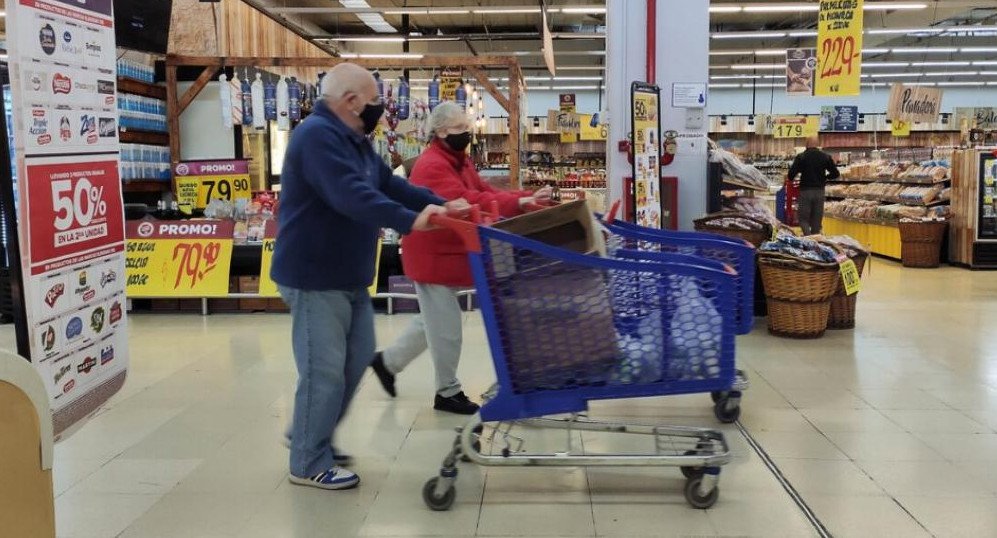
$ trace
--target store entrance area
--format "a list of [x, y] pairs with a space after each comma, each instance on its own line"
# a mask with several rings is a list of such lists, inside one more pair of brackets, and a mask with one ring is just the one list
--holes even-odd
[[[856, 330], [830, 332], [820, 340], [793, 341], [768, 337], [763, 323], [738, 341], [737, 358], [752, 382], [743, 402], [740, 424], [760, 450], [734, 425], [721, 426], [731, 445], [733, 461], [722, 469], [720, 500], [709, 511], [690, 509], [681, 492], [684, 479], [677, 469], [486, 468], [462, 463], [456, 503], [448, 513], [427, 510], [419, 494], [425, 480], [436, 472], [462, 418], [432, 410], [433, 379], [431, 361], [423, 356], [398, 378], [398, 399], [390, 399], [372, 376], [366, 376], [336, 443], [356, 458], [354, 469], [363, 479], [357, 490], [332, 493], [291, 485], [287, 480], [287, 452], [281, 443], [296, 376], [289, 349], [290, 317], [285, 315], [134, 315], [131, 322], [132, 363], [125, 387], [85, 429], [56, 446], [54, 472], [58, 537], [71, 538], [395, 536], [723, 536], [790, 537], [821, 536], [800, 505], [807, 507], [830, 535], [838, 537], [977, 537], [997, 535], [997, 471], [987, 463], [997, 458], [997, 350], [984, 325], [996, 312], [997, 283], [990, 274], [951, 268], [919, 272], [876, 258], [865, 277]], [[700, 425], [715, 422], [707, 395], [593, 402], [590, 415], [637, 422]], [[495, 379], [479, 312], [465, 313], [465, 342], [460, 374], [469, 395], [479, 395]], [[627, 438], [575, 433], [574, 447], [592, 453], [627, 450]], [[564, 432], [513, 430], [531, 450], [559, 450], [564, 444]], [[402, 332], [410, 315], [377, 316], [378, 340], [383, 346]], [[794, 498], [765, 462], [768, 458], [799, 498]], [[12, 347], [13, 332], [6, 331], [3, 344]]]

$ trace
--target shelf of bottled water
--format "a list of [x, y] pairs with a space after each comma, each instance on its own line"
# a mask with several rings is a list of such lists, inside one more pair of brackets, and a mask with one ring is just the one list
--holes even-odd
[[126, 59], [119, 59], [117, 62], [117, 70], [118, 76], [129, 78], [143, 82], [150, 83], [154, 83], [155, 70], [152, 66]]
[[169, 148], [164, 146], [136, 144], [120, 144], [120, 161], [119, 172], [122, 180], [126, 181], [133, 180], [151, 180], [168, 181], [171, 177]]
[[120, 126], [126, 129], [131, 129], [151, 131], [167, 131], [166, 104], [163, 100], [119, 92], [117, 95], [119, 107]]

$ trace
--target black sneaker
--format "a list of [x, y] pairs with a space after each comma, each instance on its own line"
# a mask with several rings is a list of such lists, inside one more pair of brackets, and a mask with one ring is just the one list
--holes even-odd
[[384, 363], [383, 359], [383, 355], [381, 352], [377, 352], [371, 364], [371, 366], [384, 390], [392, 397], [396, 397], [395, 380], [395, 376], [389, 372]]
[[461, 415], [472, 415], [478, 411], [481, 406], [469, 400], [462, 391], [450, 397], [443, 397], [438, 394], [435, 397], [434, 409]]

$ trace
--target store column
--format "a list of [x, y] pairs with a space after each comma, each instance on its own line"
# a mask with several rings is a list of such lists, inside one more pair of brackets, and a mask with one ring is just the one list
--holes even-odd
[[[675, 130], [679, 133], [677, 153], [672, 163], [662, 167], [662, 175], [679, 177], [679, 228], [691, 229], [693, 220], [706, 212], [707, 159], [706, 140], [709, 125], [706, 108], [692, 109], [673, 107], [673, 85], [707, 84], [709, 72], [709, 0], [684, 0], [680, 3], [663, 0], [657, 0], [654, 38], [655, 82], [661, 89], [661, 131]], [[645, 81], [647, 77], [647, 0], [607, 0], [607, 97], [609, 116], [608, 166], [610, 195], [613, 200], [623, 199], [625, 178], [633, 174], [626, 153], [618, 151], [619, 142], [626, 140], [631, 131], [630, 84], [634, 81]]]

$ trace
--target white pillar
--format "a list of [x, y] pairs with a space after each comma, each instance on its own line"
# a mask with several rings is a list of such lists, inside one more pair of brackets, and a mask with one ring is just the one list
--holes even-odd
[[[693, 220], [706, 212], [706, 170], [707, 164], [706, 139], [709, 123], [703, 108], [704, 121], [701, 128], [686, 128], [686, 108], [672, 108], [672, 83], [707, 83], [709, 71], [709, 0], [656, 0], [656, 83], [661, 89], [661, 126], [663, 131], [676, 130], [681, 135], [678, 153], [672, 163], [662, 168], [662, 175], [679, 177], [679, 228], [691, 229]], [[614, 201], [623, 197], [623, 178], [633, 174], [625, 154], [617, 151], [618, 142], [626, 139], [631, 130], [630, 85], [632, 81], [644, 81], [646, 76], [646, 0], [607, 0], [607, 98], [610, 127], [608, 170], [611, 196]]]

